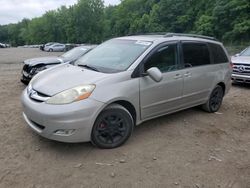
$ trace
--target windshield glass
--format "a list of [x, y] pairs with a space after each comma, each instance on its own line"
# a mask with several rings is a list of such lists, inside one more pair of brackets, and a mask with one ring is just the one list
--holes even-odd
[[71, 59], [75, 59], [81, 56], [87, 52], [87, 49], [83, 47], [77, 47], [75, 48], [74, 48], [71, 50], [61, 55], [61, 57]]
[[249, 47], [243, 51], [240, 55], [241, 56], [250, 56], [250, 47]]
[[102, 72], [108, 73], [112, 73], [119, 72], [126, 70], [148, 47], [152, 44], [151, 42], [143, 41], [132, 40], [118, 39], [114, 39], [106, 42], [100, 45], [78, 60], [77, 59], [76, 65], [87, 65], [95, 68]]

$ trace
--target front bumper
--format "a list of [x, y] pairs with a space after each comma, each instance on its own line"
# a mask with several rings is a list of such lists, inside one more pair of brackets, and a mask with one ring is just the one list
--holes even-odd
[[[29, 97], [25, 89], [22, 95], [23, 115], [24, 119], [30, 128], [38, 134], [46, 138], [57, 141], [74, 143], [81, 142], [85, 142], [90, 141], [91, 135], [92, 127], [98, 115], [104, 107], [105, 104], [91, 99], [87, 99], [82, 101], [64, 105], [50, 105], [43, 102], [37, 102], [29, 98]], [[59, 135], [55, 132], [59, 130], [74, 130], [72, 134], [67, 135]]]
[[245, 83], [250, 83], [250, 75], [245, 75], [237, 74], [233, 73], [231, 77], [234, 82]]
[[21, 78], [21, 80], [20, 78], [21, 82], [22, 82], [27, 85], [30, 81], [35, 75], [35, 73], [28, 73], [27, 71], [23, 70], [22, 71], [21, 75], [22, 73]]
[[25, 84], [28, 85], [28, 84], [32, 78], [33, 77], [27, 77], [23, 75], [22, 74], [20, 81]]

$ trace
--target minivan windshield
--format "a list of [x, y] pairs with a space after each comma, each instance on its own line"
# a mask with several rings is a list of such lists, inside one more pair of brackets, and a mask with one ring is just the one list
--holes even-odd
[[250, 56], [250, 47], [249, 47], [243, 51], [240, 55], [241, 56]]
[[119, 39], [112, 39], [100, 45], [82, 57], [75, 63], [76, 65], [97, 70], [101, 72], [108, 73], [112, 73], [124, 71], [152, 44], [152, 42], [144, 41], [133, 40]]

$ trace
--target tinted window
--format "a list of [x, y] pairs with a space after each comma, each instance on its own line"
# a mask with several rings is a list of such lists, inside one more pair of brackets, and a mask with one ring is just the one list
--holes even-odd
[[149, 59], [146, 63], [144, 67], [145, 72], [146, 71], [150, 68], [152, 67], [156, 67], [160, 69], [162, 72], [166, 72], [176, 70], [177, 68], [177, 45], [175, 44], [170, 44], [172, 45], [167, 45], [157, 50]]
[[186, 67], [193, 66], [191, 67], [205, 65], [210, 64], [210, 56], [208, 48], [206, 44], [200, 43], [184, 43], [183, 46], [183, 50], [184, 62]]
[[213, 62], [216, 64], [220, 63], [224, 63], [228, 62], [228, 59], [223, 49], [220, 45], [214, 44], [209, 44], [212, 54], [213, 58]]

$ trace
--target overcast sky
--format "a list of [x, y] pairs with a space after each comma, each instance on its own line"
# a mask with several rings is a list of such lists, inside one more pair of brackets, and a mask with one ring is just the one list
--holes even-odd
[[[56, 9], [60, 7], [61, 5], [65, 5], [67, 6], [75, 4], [78, 0], [0, 0], [0, 25], [2, 25], [10, 23], [16, 23], [24, 18], [32, 18], [40, 16], [46, 12], [46, 11]], [[113, 5], [117, 4], [121, 1], [119, 0], [104, 0], [106, 6], [110, 4]]]

